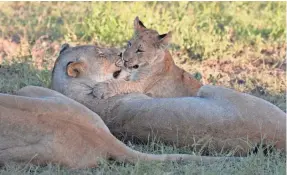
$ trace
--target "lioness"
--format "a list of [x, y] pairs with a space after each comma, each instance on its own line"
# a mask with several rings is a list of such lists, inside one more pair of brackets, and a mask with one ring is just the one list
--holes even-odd
[[[129, 75], [123, 70], [116, 65], [116, 60], [119, 59], [119, 50], [100, 48], [93, 46], [84, 46], [70, 47], [66, 46], [62, 50], [55, 64], [52, 77], [52, 88], [83, 104], [98, 114], [104, 121], [110, 130], [116, 137], [129, 140], [135, 138], [143, 142], [147, 142], [152, 138], [158, 138], [165, 143], [169, 144], [173, 144], [179, 147], [190, 146], [195, 149], [203, 149], [219, 151], [231, 151], [238, 155], [246, 155], [251, 148], [259, 143], [273, 143], [277, 148], [286, 150], [285, 144], [286, 140], [286, 114], [276, 106], [262, 99], [227, 88], [212, 86], [202, 86], [198, 92], [198, 97], [170, 98], [152, 98], [143, 94], [135, 93], [124, 95], [119, 95], [106, 99], [101, 99], [95, 98], [92, 92], [94, 85], [104, 83], [104, 80], [111, 81], [123, 81]], [[102, 69], [103, 65], [107, 69]]]
[[137, 16], [134, 22], [134, 27], [135, 33], [133, 38], [128, 43], [128, 45], [122, 56], [124, 64], [128, 69], [131, 69], [131, 75], [129, 78], [130, 81], [115, 81], [102, 83], [96, 85], [93, 92], [96, 97], [103, 98], [107, 98], [118, 94], [136, 92], [140, 92], [153, 97], [173, 97], [196, 96], [198, 91], [202, 84], [187, 72], [175, 65], [171, 55], [167, 49], [168, 44], [171, 37], [171, 32], [161, 35], [155, 30], [147, 29]]
[[83, 168], [96, 166], [100, 158], [113, 158], [116, 160], [134, 163], [139, 160], [148, 161], [181, 161], [192, 160], [200, 162], [210, 162], [218, 160], [224, 160], [227, 158], [213, 157], [204, 157], [180, 154], [156, 155], [143, 153], [133, 150], [125, 145], [113, 136], [105, 124], [99, 116], [81, 104], [55, 91], [45, 88], [32, 86], [28, 86], [19, 90], [17, 95], [4, 94], [0, 93], [0, 165], [11, 161], [31, 163], [39, 164], [56, 163], [73, 168]]

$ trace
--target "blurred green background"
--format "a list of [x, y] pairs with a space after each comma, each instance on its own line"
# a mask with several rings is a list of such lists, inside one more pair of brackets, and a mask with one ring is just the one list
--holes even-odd
[[229, 47], [234, 47], [231, 43], [250, 45], [261, 45], [266, 43], [275, 44], [285, 43], [286, 29], [286, 2], [64, 2], [60, 3], [34, 2], [27, 3], [1, 2], [1, 25], [0, 32], [3, 38], [17, 33], [27, 37], [29, 44], [33, 44], [41, 35], [48, 34], [55, 40], [70, 42], [93, 42], [111, 46], [121, 46], [132, 36], [133, 30], [133, 19], [138, 15], [147, 27], [157, 30], [162, 33], [169, 31], [173, 31], [173, 41], [177, 48], [183, 49], [187, 49], [196, 54], [202, 59], [215, 55], [222, 56], [222, 52], [231, 51]]
[[[279, 105], [283, 110], [285, 103], [281, 104], [285, 99], [286, 83], [285, 79], [286, 67], [286, 2], [0, 2], [0, 62], [7, 64], [13, 62], [21, 63], [29, 61], [37, 69], [49, 71], [52, 67], [62, 44], [67, 42], [73, 45], [86, 44], [94, 44], [106, 47], [124, 47], [126, 42], [133, 35], [133, 20], [138, 15], [146, 26], [157, 30], [161, 33], [173, 31], [172, 43], [170, 47], [174, 60], [179, 66], [192, 73], [205, 84], [221, 85], [257, 95], [267, 95], [271, 94], [276, 97], [269, 100], [276, 103], [277, 96], [284, 96]], [[47, 86], [50, 78], [41, 76], [40, 84]], [[10, 91], [10, 87], [2, 92]], [[30, 83], [24, 83], [22, 86]]]

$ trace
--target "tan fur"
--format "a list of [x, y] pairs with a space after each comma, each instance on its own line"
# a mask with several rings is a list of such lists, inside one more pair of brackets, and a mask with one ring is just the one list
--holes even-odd
[[[119, 94], [135, 92], [145, 93], [153, 97], [173, 97], [196, 96], [198, 91], [202, 84], [187, 72], [175, 65], [171, 55], [167, 49], [168, 42], [171, 38], [171, 32], [160, 36], [157, 31], [145, 28], [137, 17], [134, 22], [135, 35], [130, 41], [126, 49], [123, 53], [123, 60], [126, 67], [131, 70], [130, 81], [114, 81], [97, 84], [94, 89], [94, 95], [99, 98], [107, 98]], [[133, 66], [138, 66], [138, 68], [134, 70]]]
[[[53, 71], [52, 88], [83, 104], [101, 116], [101, 117], [113, 134], [118, 137], [127, 139], [136, 138], [143, 142], [148, 142], [151, 138], [156, 138], [167, 144], [172, 144], [178, 147], [190, 146], [196, 150], [203, 149], [214, 150], [218, 152], [232, 151], [235, 155], [245, 155], [249, 152], [251, 148], [260, 143], [273, 144], [279, 149], [286, 150], [286, 114], [276, 106], [262, 99], [226, 88], [211, 86], [202, 86], [198, 92], [198, 97], [166, 98], [152, 98], [142, 94], [132, 94], [116, 96], [106, 99], [101, 99], [95, 98], [92, 92], [94, 87], [92, 86], [103, 82], [101, 76], [92, 76], [95, 75], [103, 75], [101, 64], [106, 64], [94, 50], [101, 50], [107, 60], [111, 60], [111, 65], [113, 65], [116, 57], [107, 49], [94, 48], [94, 46], [77, 46], [79, 47], [70, 48], [63, 52], [56, 63]], [[79, 57], [84, 58], [90, 61], [87, 65], [86, 72], [81, 76], [74, 78], [67, 76], [64, 68], [67, 63]], [[108, 81], [122, 81], [125, 76], [117, 79], [111, 78], [113, 73], [110, 72], [105, 79]], [[160, 90], [164, 91], [165, 87]]]
[[12, 161], [40, 164], [56, 163], [73, 168], [84, 168], [97, 166], [97, 162], [102, 158], [104, 159], [113, 158], [117, 160], [134, 163], [140, 160], [145, 161], [186, 161], [191, 160], [199, 162], [209, 162], [225, 160], [227, 158], [209, 157], [204, 157], [180, 154], [173, 154], [159, 155], [147, 154], [136, 151], [126, 146], [112, 135], [107, 127], [98, 115], [79, 103], [55, 91], [40, 87], [28, 86], [19, 90], [18, 95], [0, 94], [0, 164], [6, 163]]

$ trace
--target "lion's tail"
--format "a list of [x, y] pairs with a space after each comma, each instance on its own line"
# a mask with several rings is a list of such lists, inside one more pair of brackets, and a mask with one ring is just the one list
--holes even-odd
[[121, 142], [110, 133], [107, 133], [106, 139], [107, 143], [108, 146], [109, 144], [108, 154], [114, 159], [120, 161], [126, 162], [135, 163], [139, 161], [172, 161], [176, 162], [189, 161], [200, 162], [205, 163], [209, 163], [217, 161], [234, 160], [238, 160], [242, 158], [228, 157], [218, 157], [204, 156], [200, 156], [184, 154], [163, 154], [159, 155], [143, 153], [132, 149]]

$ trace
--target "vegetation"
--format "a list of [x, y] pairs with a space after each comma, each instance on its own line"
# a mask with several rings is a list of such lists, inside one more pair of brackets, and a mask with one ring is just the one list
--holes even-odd
[[[22, 87], [29, 85], [49, 86], [51, 69], [59, 51], [60, 45], [66, 42], [72, 45], [85, 44], [94, 44], [106, 46], [124, 47], [133, 33], [133, 20], [138, 15], [146, 27], [158, 30], [161, 34], [173, 30], [173, 39], [170, 49], [176, 63], [181, 67], [192, 73], [206, 84], [220, 85], [236, 89], [270, 101], [286, 112], [286, 2], [0, 2], [0, 93], [13, 93]], [[270, 156], [263, 158], [261, 154], [251, 155], [244, 161], [237, 163], [222, 163], [206, 165], [200, 165], [192, 163], [186, 165], [154, 163], [139, 163], [135, 165], [126, 165], [103, 161], [99, 168], [76, 171], [68, 170], [62, 167], [51, 165], [45, 167], [10, 164], [0, 170], [0, 174], [145, 174], [266, 174], [285, 174], [286, 170], [285, 163], [286, 159], [276, 152]], [[146, 145], [136, 145], [135, 149], [156, 153], [166, 152], [175, 153], [183, 151], [157, 143], [153, 143]], [[184, 152], [195, 154], [188, 150]]]

